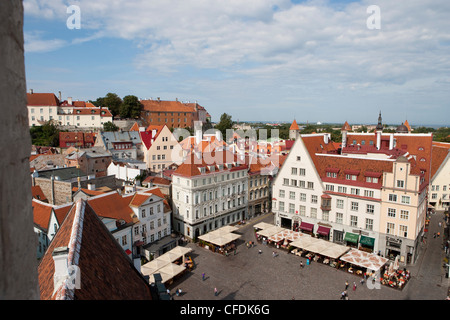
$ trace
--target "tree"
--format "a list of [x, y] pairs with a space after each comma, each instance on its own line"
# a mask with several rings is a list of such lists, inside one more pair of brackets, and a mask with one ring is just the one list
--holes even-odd
[[226, 130], [228, 129], [232, 129], [233, 123], [231, 115], [226, 114], [228, 113], [223, 113], [220, 118], [220, 122], [214, 127], [221, 132], [224, 139], [225, 141], [226, 134]]
[[137, 97], [133, 95], [128, 95], [123, 98], [123, 101], [120, 107], [119, 112], [121, 118], [139, 118], [142, 109], [142, 105]]
[[33, 145], [55, 147], [59, 147], [59, 134], [60, 130], [58, 129], [56, 124], [52, 121], [47, 121], [44, 125], [40, 126], [32, 126], [30, 129], [30, 133]]
[[97, 100], [92, 102], [95, 106], [100, 107], [107, 107], [110, 111], [112, 113], [113, 117], [119, 114], [120, 110], [120, 106], [122, 105], [122, 100], [117, 94], [113, 93], [107, 93], [105, 97], [101, 97], [97, 98]]
[[118, 131], [119, 129], [119, 127], [110, 121], [109, 121], [103, 124], [103, 131], [109, 132], [110, 131]]

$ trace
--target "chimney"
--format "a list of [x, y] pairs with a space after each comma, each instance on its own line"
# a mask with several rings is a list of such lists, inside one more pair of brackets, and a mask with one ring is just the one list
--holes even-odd
[[58, 98], [61, 102], [62, 96], [61, 95], [61, 91], [57, 92], [60, 94], [58, 94]]
[[68, 99], [67, 100], [69, 105], [72, 105], [72, 97], [68, 97]]
[[87, 184], [88, 190], [95, 190], [96, 188], [95, 184], [93, 183], [89, 183]]
[[33, 89], [28, 90], [30, 91], [30, 94], [33, 94]]
[[394, 134], [392, 133], [390, 133], [389, 149], [390, 150], [392, 150], [394, 147]]
[[68, 254], [69, 252], [68, 247], [58, 247], [53, 250], [52, 256], [54, 261], [54, 288], [57, 289], [62, 282], [63, 281], [69, 277], [68, 262]]

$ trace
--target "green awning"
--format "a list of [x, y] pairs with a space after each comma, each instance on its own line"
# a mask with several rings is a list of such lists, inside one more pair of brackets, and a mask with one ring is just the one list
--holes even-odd
[[352, 242], [353, 243], [357, 244], [358, 242], [359, 235], [353, 233], [347, 232], [346, 233], [344, 237], [344, 241]]
[[360, 243], [361, 244], [368, 247], [372, 247], [373, 249], [374, 245], [375, 239], [370, 237], [365, 236], [361, 236]]

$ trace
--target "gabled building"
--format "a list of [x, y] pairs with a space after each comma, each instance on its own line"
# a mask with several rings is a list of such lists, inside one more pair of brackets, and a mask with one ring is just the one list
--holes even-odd
[[69, 153], [65, 158], [65, 165], [68, 167], [75, 167], [79, 168], [84, 172], [89, 175], [94, 175], [97, 177], [103, 177], [108, 175], [107, 170], [112, 160], [112, 157], [110, 153], [99, 147], [91, 147], [93, 148], [82, 149]]
[[38, 267], [38, 277], [41, 300], [152, 300], [152, 295], [148, 281], [136, 269], [117, 242], [99, 218], [91, 203], [79, 199], [72, 207], [42, 259]]
[[[427, 190], [428, 185], [426, 164], [430, 157], [422, 148], [428, 148], [429, 136], [418, 136], [413, 143], [413, 137], [397, 136], [397, 148], [393, 142], [394, 136], [381, 134], [381, 130], [375, 134], [345, 134], [341, 150], [330, 139], [330, 134], [300, 135], [287, 157], [274, 182], [272, 204], [275, 220], [278, 225], [313, 234], [331, 241], [373, 252], [392, 258], [399, 256], [402, 263], [411, 263], [415, 261], [425, 223]], [[423, 157], [427, 161], [420, 161]]]
[[40, 259], [44, 254], [50, 243], [53, 239], [70, 209], [73, 203], [66, 204], [57, 206], [49, 204], [40, 200], [32, 199], [33, 216], [34, 224], [34, 230], [37, 235], [38, 240], [37, 253], [37, 258]]
[[449, 210], [450, 204], [450, 143], [433, 142], [432, 152], [431, 177], [431, 181], [429, 187], [429, 200], [430, 209], [439, 210]]
[[82, 148], [89, 148], [94, 146], [95, 142], [95, 133], [87, 132], [83, 132], [60, 132], [59, 136], [60, 148], [64, 148], [63, 149], [71, 147]]
[[143, 157], [142, 141], [140, 136], [139, 131], [114, 131], [112, 132], [99, 132], [94, 146], [97, 147], [101, 147], [112, 155], [113, 159], [121, 160], [122, 159], [128, 159], [141, 160]]
[[143, 144], [144, 161], [148, 169], [155, 173], [159, 173], [165, 169], [170, 167], [177, 160], [179, 152], [177, 148], [178, 144], [177, 140], [167, 125], [149, 125], [145, 131], [139, 131]]

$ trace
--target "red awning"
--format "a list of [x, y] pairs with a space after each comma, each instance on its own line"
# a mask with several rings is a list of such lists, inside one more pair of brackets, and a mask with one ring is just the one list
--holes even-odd
[[310, 232], [313, 232], [314, 224], [307, 223], [305, 222], [301, 222], [300, 229]]
[[319, 226], [317, 232], [319, 234], [324, 236], [328, 236], [330, 231], [330, 228], [322, 226]]

